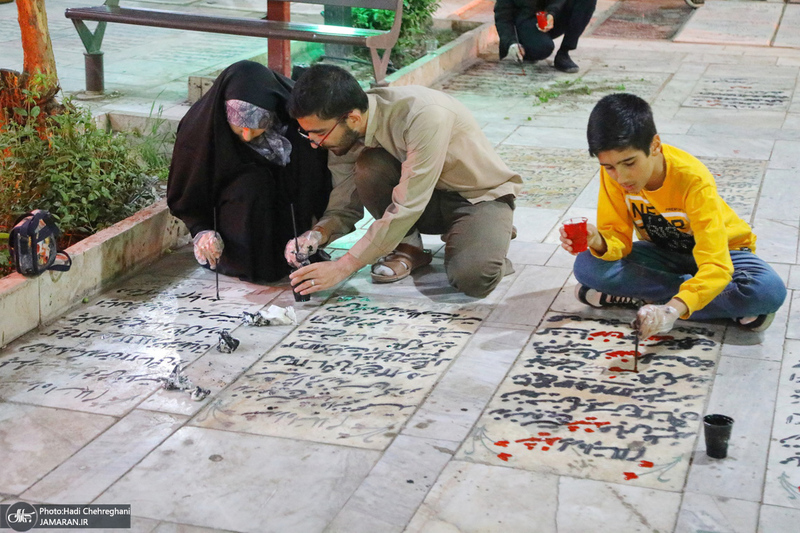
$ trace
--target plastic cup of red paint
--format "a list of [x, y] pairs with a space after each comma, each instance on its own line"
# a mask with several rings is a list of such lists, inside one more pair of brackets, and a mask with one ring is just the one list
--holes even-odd
[[587, 228], [587, 217], [574, 217], [564, 222], [564, 228], [568, 238], [572, 241], [572, 252], [575, 253], [586, 251], [588, 247], [587, 240], [588, 235]]
[[537, 23], [540, 30], [544, 31], [547, 26], [548, 22], [547, 17], [547, 12], [545, 11], [540, 11], [536, 13], [537, 17]]

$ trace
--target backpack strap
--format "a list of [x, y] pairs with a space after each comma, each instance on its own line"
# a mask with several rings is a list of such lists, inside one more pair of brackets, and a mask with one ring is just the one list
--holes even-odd
[[68, 253], [64, 251], [59, 251], [56, 256], [56, 260], [47, 270], [62, 271], [69, 271], [72, 265], [72, 260]]

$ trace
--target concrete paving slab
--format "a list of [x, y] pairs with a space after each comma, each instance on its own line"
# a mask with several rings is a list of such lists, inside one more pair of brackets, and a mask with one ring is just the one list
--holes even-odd
[[769, 46], [775, 34], [784, 6], [779, 4], [708, 0], [701, 9], [696, 10], [691, 18], [675, 38], [675, 42], [692, 43], [741, 44], [759, 46]]
[[800, 36], [796, 30], [800, 25], [800, 5], [786, 5], [781, 22], [781, 27], [779, 28], [774, 41], [774, 46], [779, 47], [784, 47], [800, 49]]
[[190, 525], [257, 533], [293, 531], [321, 532], [364, 479], [379, 457], [376, 451], [301, 442], [290, 443], [283, 439], [199, 428], [185, 427], [178, 431], [101, 496], [97, 503], [129, 502], [143, 517]]

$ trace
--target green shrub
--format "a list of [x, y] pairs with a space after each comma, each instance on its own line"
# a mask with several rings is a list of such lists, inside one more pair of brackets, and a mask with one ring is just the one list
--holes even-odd
[[[127, 217], [156, 200], [159, 177], [166, 176], [167, 159], [152, 157], [152, 144], [97, 128], [90, 111], [76, 106], [68, 100], [63, 103], [63, 112], [42, 119], [38, 105], [31, 105], [13, 110], [24, 120], [7, 122], [0, 131], [0, 232], [8, 232], [19, 215], [32, 209], [41, 208], [49, 211], [56, 217], [62, 233], [81, 236], [90, 235]], [[0, 255], [0, 265], [7, 260], [7, 256]], [[6, 243], [0, 240], [0, 246], [5, 247]]]
[[[439, 6], [439, 0], [404, 0], [402, 21], [398, 41], [392, 51], [391, 58], [395, 67], [399, 68], [413, 62], [416, 58], [415, 49], [424, 49], [421, 37], [429, 31], [433, 23], [433, 15]], [[382, 30], [389, 30], [394, 22], [394, 12], [390, 11], [359, 8], [353, 8], [352, 13], [352, 27]]]

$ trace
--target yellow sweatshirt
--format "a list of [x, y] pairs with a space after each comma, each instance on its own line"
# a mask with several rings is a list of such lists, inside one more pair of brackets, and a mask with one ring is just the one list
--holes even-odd
[[703, 164], [693, 156], [677, 148], [662, 144], [666, 165], [666, 177], [662, 186], [656, 191], [643, 190], [635, 194], [628, 194], [601, 168], [601, 183], [598, 204], [598, 230], [605, 239], [608, 248], [605, 254], [601, 256], [592, 251], [599, 258], [614, 262], [628, 255], [632, 248], [632, 230], [635, 229], [638, 239], [652, 242], [660, 247], [679, 253], [692, 253], [698, 268], [697, 273], [682, 284], [676, 297], [685, 303], [689, 310], [684, 319], [707, 305], [730, 283], [733, 270], [729, 250], [749, 249], [754, 253], [756, 238], [749, 225], [738, 216], [718, 194], [713, 176]]

